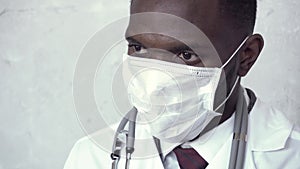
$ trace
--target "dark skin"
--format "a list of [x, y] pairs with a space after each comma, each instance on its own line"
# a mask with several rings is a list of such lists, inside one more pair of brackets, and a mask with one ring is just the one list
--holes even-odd
[[[257, 59], [264, 45], [263, 39], [261, 35], [257, 34], [252, 35], [252, 30], [246, 28], [244, 29], [233, 29], [232, 25], [231, 18], [220, 14], [219, 5], [218, 0], [212, 0], [208, 1], [200, 0], [174, 0], [170, 1], [160, 0], [133, 0], [131, 7], [131, 14], [146, 12], [158, 12], [171, 14], [182, 18], [192, 23], [205, 33], [218, 53], [221, 61], [224, 64], [247, 36], [250, 36], [235, 56], [224, 69], [226, 76], [226, 81], [228, 94], [238, 76], [245, 77]], [[129, 25], [126, 35], [126, 37], [129, 43], [128, 54], [133, 55], [136, 53], [147, 51], [147, 52], [159, 50], [171, 52], [178, 57], [186, 64], [194, 66], [203, 66], [203, 65], [197, 56], [191, 49], [184, 47], [180, 41], [163, 35], [151, 34], [143, 34], [131, 36], [134, 32]], [[233, 92], [226, 103], [220, 123], [224, 122], [234, 113], [238, 96], [238, 88], [241, 86], [239, 81]], [[156, 54], [152, 56], [155, 59], [168, 61], [167, 56]], [[149, 23], [153, 25], [160, 23]], [[214, 67], [215, 65], [205, 65]], [[170, 49], [178, 49], [173, 51]]]

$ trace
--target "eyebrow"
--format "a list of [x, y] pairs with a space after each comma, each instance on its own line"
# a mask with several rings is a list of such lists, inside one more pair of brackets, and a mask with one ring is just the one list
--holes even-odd
[[[167, 50], [171, 52], [176, 53], [186, 50], [187, 51], [191, 51], [196, 52], [191, 48], [203, 48], [204, 46], [199, 47], [201, 46], [195, 44], [189, 45], [189, 46], [184, 43], [180, 41], [179, 41], [178, 45], [176, 45], [167, 49]], [[146, 48], [147, 48], [144, 44], [135, 39], [131, 36], [129, 37], [124, 38], [130, 43], [134, 43], [142, 46]]]

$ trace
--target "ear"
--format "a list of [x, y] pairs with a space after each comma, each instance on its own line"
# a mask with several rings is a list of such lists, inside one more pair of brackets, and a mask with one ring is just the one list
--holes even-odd
[[254, 34], [249, 37], [245, 43], [244, 47], [242, 49], [240, 56], [240, 64], [238, 72], [239, 76], [243, 77], [244, 76], [246, 75], [254, 64], [262, 50], [264, 45], [264, 41], [262, 36], [259, 34]]

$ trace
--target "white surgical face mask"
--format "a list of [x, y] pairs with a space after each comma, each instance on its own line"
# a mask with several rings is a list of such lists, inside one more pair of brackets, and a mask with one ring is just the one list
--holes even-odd
[[[167, 62], [159, 60], [135, 57], [124, 54], [123, 76], [125, 83], [128, 83], [128, 95], [130, 103], [139, 110], [139, 117], [148, 124], [152, 135], [164, 141], [175, 143], [181, 143], [191, 140], [201, 133], [206, 126], [215, 117], [223, 115], [213, 110], [215, 93], [221, 76], [222, 70], [241, 47], [241, 45], [225, 64], [220, 68], [214, 68], [196, 67]], [[224, 104], [233, 91], [234, 86], [230, 93], [222, 104]]]

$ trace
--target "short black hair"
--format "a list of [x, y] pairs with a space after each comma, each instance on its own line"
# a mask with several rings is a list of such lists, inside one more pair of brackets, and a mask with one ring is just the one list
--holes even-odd
[[236, 29], [243, 29], [249, 33], [253, 33], [254, 28], [256, 19], [257, 7], [257, 0], [219, 0], [220, 2], [220, 9], [221, 15], [224, 15], [230, 18], [233, 24]]

